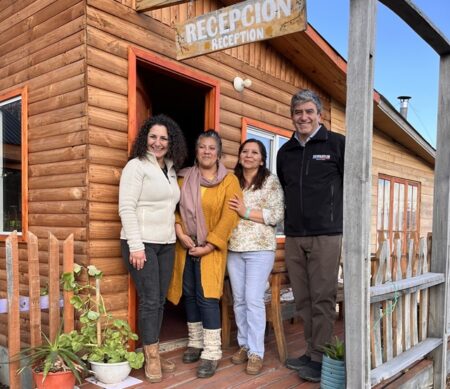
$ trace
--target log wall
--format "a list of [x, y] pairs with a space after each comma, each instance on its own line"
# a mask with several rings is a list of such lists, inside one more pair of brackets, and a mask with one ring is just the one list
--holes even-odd
[[[0, 0], [0, 95], [22, 86], [28, 86], [28, 187], [29, 191], [28, 220], [29, 230], [39, 238], [39, 255], [42, 287], [48, 280], [48, 230], [61, 240], [65, 240], [73, 231], [75, 239], [75, 262], [87, 263], [87, 194], [87, 146], [88, 134], [85, 65], [86, 18], [84, 0], [26, 0], [18, 1]], [[28, 295], [28, 268], [25, 244], [19, 243], [20, 295]], [[5, 297], [6, 281], [4, 242], [0, 242], [0, 298]], [[6, 315], [0, 315], [0, 344], [5, 344]], [[21, 325], [27, 343], [29, 316], [25, 312], [21, 314]], [[48, 328], [48, 314], [43, 313], [43, 329]]]

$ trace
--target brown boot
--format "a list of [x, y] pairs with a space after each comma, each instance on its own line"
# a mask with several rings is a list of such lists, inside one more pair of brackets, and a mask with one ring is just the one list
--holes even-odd
[[159, 353], [159, 343], [155, 343], [153, 344], [144, 346], [145, 362], [145, 374], [148, 380], [153, 383], [161, 382], [162, 378], [162, 374]]
[[168, 360], [162, 356], [160, 354], [160, 358], [161, 368], [162, 372], [169, 373], [174, 372], [176, 368], [176, 364], [173, 362]]

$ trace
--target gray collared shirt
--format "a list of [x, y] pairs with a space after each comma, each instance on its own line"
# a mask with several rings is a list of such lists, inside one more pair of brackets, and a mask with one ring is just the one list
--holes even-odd
[[322, 125], [320, 124], [315, 131], [312, 132], [305, 141], [302, 141], [299, 137], [297, 131], [295, 133], [295, 137], [299, 143], [302, 147], [305, 147], [306, 143], [314, 137], [317, 133]]

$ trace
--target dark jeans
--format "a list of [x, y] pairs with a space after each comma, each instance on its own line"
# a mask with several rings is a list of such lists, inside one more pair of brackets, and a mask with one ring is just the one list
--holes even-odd
[[146, 261], [142, 270], [137, 270], [129, 263], [129, 247], [126, 240], [121, 240], [122, 255], [125, 263], [135, 284], [139, 299], [138, 308], [138, 322], [140, 339], [144, 345], [155, 344], [159, 339], [159, 335], [163, 317], [164, 306], [169, 285], [173, 271], [175, 244], [155, 244], [145, 243]]
[[201, 261], [197, 259], [193, 260], [191, 256], [187, 253], [183, 277], [183, 293], [185, 304], [186, 314], [188, 322], [203, 322], [203, 328], [210, 329], [220, 329], [221, 327], [219, 299], [213, 298], [205, 298], [201, 284], [201, 271], [200, 267]]

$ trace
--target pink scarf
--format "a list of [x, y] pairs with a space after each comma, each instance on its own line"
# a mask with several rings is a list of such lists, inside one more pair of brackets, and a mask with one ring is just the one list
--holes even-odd
[[178, 175], [185, 178], [181, 188], [180, 209], [181, 217], [186, 230], [185, 233], [195, 239], [198, 246], [204, 246], [206, 243], [206, 239], [208, 232], [202, 208], [201, 193], [200, 187], [203, 186], [208, 188], [216, 186], [220, 184], [228, 173], [224, 165], [219, 162], [217, 177], [212, 180], [208, 180], [203, 178], [197, 165], [187, 168], [181, 170]]

